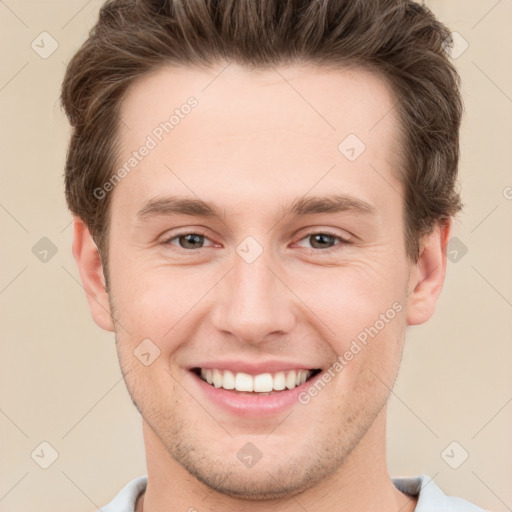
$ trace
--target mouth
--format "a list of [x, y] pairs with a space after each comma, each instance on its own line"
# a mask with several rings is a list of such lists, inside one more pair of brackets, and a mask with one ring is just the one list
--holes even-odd
[[197, 367], [190, 370], [204, 382], [214, 388], [221, 389], [240, 395], [265, 396], [282, 394], [292, 390], [304, 384], [312, 379], [321, 372], [321, 369], [307, 369], [301, 368], [293, 370], [260, 373], [256, 375], [240, 372], [233, 372], [229, 370], [210, 368], [201, 368]]

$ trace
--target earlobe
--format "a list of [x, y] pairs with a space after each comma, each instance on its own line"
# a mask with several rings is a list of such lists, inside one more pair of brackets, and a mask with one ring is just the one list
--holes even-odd
[[106, 289], [105, 279], [100, 254], [87, 226], [80, 218], [75, 217], [74, 224], [74, 233], [72, 249], [75, 260], [77, 264], [83, 286], [85, 290], [91, 314], [96, 324], [102, 328], [109, 331], [114, 331], [114, 324], [110, 308], [108, 293]]
[[452, 219], [437, 223], [430, 234], [424, 236], [420, 245], [420, 255], [418, 261], [413, 267], [410, 275], [408, 297], [407, 321], [408, 325], [419, 325], [430, 319], [434, 313], [436, 304], [442, 289], [445, 277], [447, 260], [446, 255], [446, 247], [450, 236]]

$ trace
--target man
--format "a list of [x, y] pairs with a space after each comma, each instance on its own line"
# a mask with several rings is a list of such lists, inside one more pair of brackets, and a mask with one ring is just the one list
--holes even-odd
[[457, 75], [444, 50], [450, 33], [427, 9], [407, 0], [264, 0], [110, 1], [102, 8], [98, 23], [67, 69], [61, 97], [73, 129], [66, 167], [66, 198], [75, 217], [73, 250], [95, 323], [115, 334], [121, 368], [132, 400], [142, 416], [148, 475], [131, 481], [103, 511], [107, 512], [220, 511], [480, 511], [462, 499], [447, 497], [428, 476], [391, 480], [386, 464], [385, 443], [386, 403], [397, 374], [407, 326], [425, 323], [432, 315], [443, 284], [452, 218], [462, 206], [455, 190], [459, 151], [458, 134], [462, 109]]

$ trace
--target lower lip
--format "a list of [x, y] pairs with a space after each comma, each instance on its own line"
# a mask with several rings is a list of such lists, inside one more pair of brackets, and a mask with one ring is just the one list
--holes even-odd
[[204, 381], [197, 375], [193, 372], [190, 373], [193, 379], [208, 399], [231, 413], [241, 416], [251, 417], [258, 416], [269, 416], [276, 415], [285, 411], [295, 404], [299, 403], [298, 397], [300, 393], [309, 388], [322, 373], [320, 372], [312, 378], [291, 390], [278, 391], [268, 395], [256, 393], [252, 394], [243, 394], [221, 388], [217, 388]]

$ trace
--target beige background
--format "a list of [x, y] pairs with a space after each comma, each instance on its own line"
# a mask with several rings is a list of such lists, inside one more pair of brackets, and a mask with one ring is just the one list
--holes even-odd
[[[94, 22], [101, 2], [97, 0], [34, 1], [0, 0], [0, 32], [4, 60], [0, 72], [2, 183], [0, 194], [0, 222], [2, 226], [2, 271], [0, 279], [1, 338], [0, 377], [0, 511], [89, 511], [107, 503], [128, 480], [146, 472], [139, 415], [131, 403], [119, 371], [113, 336], [100, 330], [92, 321], [71, 252], [71, 217], [65, 206], [62, 175], [69, 127], [58, 104], [59, 88], [66, 64]], [[449, 264], [448, 279], [434, 319], [428, 324], [410, 329], [401, 372], [390, 402], [388, 457], [393, 476], [427, 473], [449, 494], [459, 495], [495, 512], [512, 509], [512, 328], [512, 187], [510, 155], [512, 129], [511, 0], [431, 0], [428, 4], [451, 29], [460, 33], [469, 46], [455, 61], [462, 76], [466, 110], [462, 136], [461, 184], [466, 207], [453, 233], [468, 252]], [[58, 49], [44, 60], [30, 46], [44, 30], [58, 42]], [[31, 250], [42, 237], [50, 238], [58, 252], [43, 263]], [[59, 454], [48, 470], [40, 467], [41, 442], [48, 442]], [[452, 469], [440, 454], [453, 440], [458, 443], [448, 459], [453, 466], [467, 450], [469, 457], [458, 469]], [[51, 450], [42, 446], [47, 461]]]

